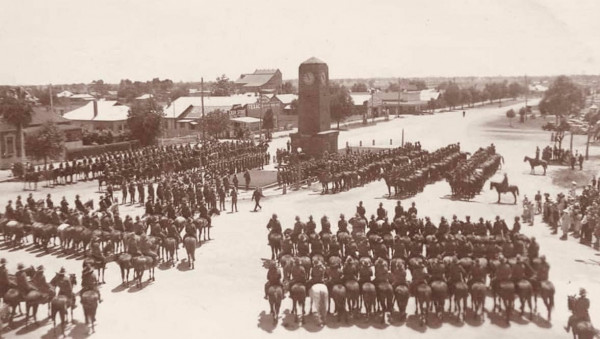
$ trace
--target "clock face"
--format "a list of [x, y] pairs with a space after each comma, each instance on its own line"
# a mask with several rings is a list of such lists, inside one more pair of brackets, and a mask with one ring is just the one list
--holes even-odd
[[302, 76], [302, 80], [305, 85], [310, 85], [314, 83], [315, 78], [313, 74], [314, 73], [308, 72]]
[[327, 80], [325, 72], [321, 72], [320, 74], [319, 72], [319, 81], [321, 85], [326, 85]]

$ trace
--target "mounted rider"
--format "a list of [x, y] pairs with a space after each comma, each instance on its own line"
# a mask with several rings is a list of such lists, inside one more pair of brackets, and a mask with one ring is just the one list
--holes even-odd
[[70, 279], [66, 274], [66, 270], [62, 266], [60, 270], [52, 280], [50, 284], [59, 288], [58, 295], [65, 296], [68, 300], [72, 308], [77, 308], [76, 302], [75, 295], [73, 291], [73, 286]]
[[84, 265], [82, 272], [82, 278], [81, 280], [82, 288], [79, 294], [81, 298], [84, 292], [89, 291], [93, 291], [97, 293], [100, 304], [103, 300], [101, 296], [100, 292], [98, 288], [98, 282], [97, 278], [94, 273], [92, 267], [88, 265]]
[[573, 303], [571, 308], [572, 314], [569, 318], [567, 326], [564, 327], [567, 332], [569, 332], [571, 327], [575, 326], [580, 322], [584, 321], [591, 322], [589, 312], [590, 304], [590, 300], [586, 297], [587, 293], [584, 288], [580, 288], [579, 297], [568, 297], [573, 299]]
[[93, 237], [91, 241], [90, 247], [91, 251], [91, 257], [102, 265], [106, 264], [106, 258], [101, 248], [100, 243], [97, 237]]
[[17, 287], [23, 298], [31, 291], [33, 290], [37, 290], [37, 288], [30, 282], [25, 270], [25, 266], [21, 263], [19, 263], [17, 267], [17, 271], [15, 275], [17, 286]]
[[265, 294], [264, 299], [268, 299], [268, 289], [272, 286], [279, 286], [283, 287], [281, 280], [282, 276], [280, 271], [275, 261], [269, 261], [268, 266], [267, 281], [264, 288]]

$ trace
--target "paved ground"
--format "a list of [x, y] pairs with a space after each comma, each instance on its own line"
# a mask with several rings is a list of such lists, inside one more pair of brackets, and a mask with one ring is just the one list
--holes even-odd
[[[495, 315], [488, 315], [483, 323], [469, 320], [464, 324], [453, 321], [447, 314], [442, 324], [433, 320], [427, 328], [417, 327], [413, 316], [405, 324], [393, 319], [390, 325], [381, 325], [361, 318], [349, 324], [339, 324], [331, 318], [323, 329], [317, 328], [311, 318], [307, 318], [307, 324], [299, 328], [288, 315], [292, 302], [286, 298], [282, 306], [283, 318], [277, 326], [273, 326], [268, 315], [268, 304], [262, 298], [266, 272], [262, 267], [262, 259], [270, 257], [265, 226], [272, 213], [277, 213], [284, 227], [291, 227], [296, 214], [304, 219], [310, 214], [318, 218], [325, 214], [336, 220], [339, 213], [352, 214], [359, 199], [364, 201], [368, 212], [372, 214], [380, 201], [391, 211], [395, 200], [387, 200], [385, 186], [382, 181], [336, 195], [320, 195], [320, 185], [281, 196], [281, 190], [267, 190], [262, 212], [251, 213], [252, 206], [247, 198], [239, 202], [240, 213], [224, 213], [214, 220], [213, 240], [205, 243], [197, 251], [196, 270], [188, 270], [186, 262], [180, 262], [174, 267], [162, 267], [156, 271], [156, 282], [145, 285], [142, 289], [121, 287], [118, 267], [112, 263], [106, 273], [106, 285], [102, 286], [104, 301], [99, 308], [95, 338], [160, 338], [174, 335], [178, 337], [263, 338], [273, 334], [282, 338], [316, 337], [329, 338], [334, 335], [350, 338], [396, 338], [404, 335], [435, 338], [457, 336], [468, 338], [494, 337], [513, 338], [533, 337], [564, 338], [568, 336], [562, 328], [569, 314], [566, 309], [566, 296], [585, 286], [592, 301], [591, 318], [600, 320], [600, 259], [597, 252], [572, 240], [564, 242], [551, 235], [546, 226], [538, 222], [533, 227], [523, 226], [525, 233], [536, 236], [552, 267], [550, 276], [556, 287], [556, 307], [551, 325], [536, 316], [532, 321], [514, 316], [509, 327], [500, 323]], [[505, 165], [492, 180], [501, 180], [502, 171], [508, 173], [510, 181], [531, 197], [537, 189], [555, 193], [565, 189], [552, 183], [552, 176], [563, 169], [552, 167], [547, 176], [532, 176], [523, 160], [524, 154], [533, 155], [536, 145], [545, 146], [550, 136], [540, 131], [523, 131], [509, 128], [504, 113], [509, 107], [471, 109], [463, 119], [460, 112], [402, 118], [368, 127], [340, 133], [340, 145], [357, 144], [359, 140], [399, 141], [402, 127], [407, 141], [421, 140], [423, 147], [431, 149], [459, 140], [463, 150], [472, 151], [493, 141], [505, 160]], [[474, 219], [482, 216], [489, 219], [499, 215], [509, 220], [522, 211], [507, 198], [502, 205], [495, 204], [496, 195], [487, 188], [472, 202], [448, 200], [449, 186], [444, 181], [429, 186], [418, 196], [403, 201], [404, 206], [416, 201], [420, 215], [430, 215], [434, 220], [457, 213], [461, 218], [468, 214]], [[12, 272], [18, 262], [46, 266], [48, 278], [62, 266], [80, 275], [81, 261], [23, 250], [11, 251], [2, 248], [0, 255], [7, 258]], [[4, 329], [5, 337], [53, 337], [51, 322], [41, 321], [39, 325], [23, 329], [21, 318], [17, 318], [15, 329]], [[64, 194], [71, 202], [77, 192], [85, 198], [96, 193], [96, 183], [82, 183], [58, 189], [43, 189], [34, 194], [40, 198], [50, 191], [57, 201]], [[68, 327], [67, 335], [76, 339], [89, 336], [80, 307], [75, 310], [75, 324]], [[3, 183], [0, 206], [23, 192], [21, 183]], [[142, 213], [141, 207], [123, 206], [120, 213]], [[285, 146], [286, 138], [274, 139], [272, 149]], [[584, 137], [576, 137], [575, 146], [583, 151]], [[38, 311], [41, 318], [46, 314], [45, 306]], [[590, 153], [599, 154], [600, 148], [594, 146]], [[413, 312], [412, 298], [408, 311]], [[491, 300], [486, 303], [489, 310]]]

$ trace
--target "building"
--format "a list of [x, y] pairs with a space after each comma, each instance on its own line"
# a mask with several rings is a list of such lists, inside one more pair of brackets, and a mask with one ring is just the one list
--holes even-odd
[[407, 91], [405, 92], [377, 92], [373, 94], [373, 98], [369, 100], [368, 109], [373, 109], [373, 114], [376, 116], [383, 113], [396, 114], [417, 114], [427, 109], [428, 102], [421, 99], [421, 91]]
[[204, 114], [209, 114], [218, 110], [229, 113], [232, 117], [239, 116], [246, 116], [251, 105], [255, 105], [258, 101], [259, 97], [250, 92], [248, 94], [218, 97], [214, 96], [207, 96], [203, 98], [200, 96], [192, 96], [180, 97], [163, 107], [163, 111], [165, 115], [164, 135], [168, 137], [181, 136], [198, 133], [200, 129], [198, 127], [199, 121], [202, 117], [202, 103], [204, 103]]
[[257, 69], [254, 73], [248, 74], [242, 74], [234, 83], [238, 92], [243, 93], [253, 92], [254, 93], [278, 93], [282, 85], [282, 73], [277, 69], [262, 69], [264, 70]]
[[[82, 146], [82, 131], [81, 127], [53, 112], [45, 108], [39, 107], [35, 107], [32, 116], [32, 121], [24, 130], [25, 140], [28, 135], [33, 135], [39, 131], [43, 125], [47, 124], [52, 122], [56, 124], [57, 128], [64, 133], [64, 142], [65, 148], [74, 148]], [[20, 140], [15, 127], [1, 120], [0, 121], [0, 169], [9, 169], [13, 163], [20, 161]], [[27, 161], [34, 162], [33, 159], [27, 159]]]
[[116, 133], [121, 132], [126, 129], [127, 120], [130, 108], [116, 101], [106, 100], [95, 100], [89, 102], [85, 105], [69, 112], [65, 113], [63, 117], [69, 120], [83, 129], [90, 131], [99, 130], [110, 130]]
[[270, 100], [271, 103], [275, 103], [280, 105], [281, 107], [281, 111], [285, 114], [294, 114], [294, 111], [292, 107], [292, 103], [294, 100], [298, 100], [298, 95], [294, 94], [276, 94], [278, 95], [273, 95]]

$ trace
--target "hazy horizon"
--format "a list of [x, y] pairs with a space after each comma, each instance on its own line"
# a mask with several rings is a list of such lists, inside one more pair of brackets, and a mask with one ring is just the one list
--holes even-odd
[[146, 81], [156, 77], [175, 81], [211, 81], [223, 73], [234, 81], [240, 74], [263, 68], [280, 68], [284, 79], [296, 80], [299, 64], [314, 55], [328, 63], [331, 79], [451, 77], [590, 75], [600, 74], [600, 21], [594, 13], [600, 13], [600, 1], [526, 0], [487, 1], [467, 0], [445, 1], [428, 0], [416, 2], [383, 0], [371, 4], [355, 0], [318, 2], [313, 0], [299, 2], [256, 0], [251, 2], [227, 1], [212, 3], [201, 1], [112, 0], [100, 2], [65, 0], [46, 2], [28, 0], [7, 4], [0, 15], [0, 44], [3, 48], [0, 85], [32, 85], [86, 83], [100, 79], [108, 83], [117, 83], [122, 79]]

